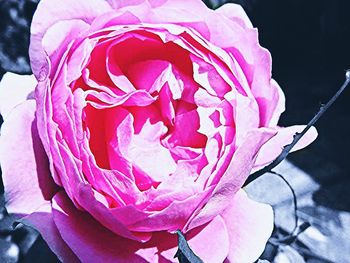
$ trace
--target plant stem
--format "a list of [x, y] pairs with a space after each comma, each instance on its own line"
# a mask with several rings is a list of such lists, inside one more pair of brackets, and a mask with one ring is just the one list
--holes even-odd
[[346, 88], [350, 82], [350, 70], [346, 70], [346, 80], [336, 93], [325, 105], [321, 106], [318, 112], [310, 121], [301, 133], [297, 133], [294, 135], [292, 143], [284, 147], [281, 153], [273, 162], [259, 170], [249, 176], [243, 186], [243, 187], [247, 185], [258, 178], [265, 173], [269, 172], [286, 158], [292, 149], [297, 143], [306, 133], [319, 119], [329, 108], [338, 98], [343, 92]]

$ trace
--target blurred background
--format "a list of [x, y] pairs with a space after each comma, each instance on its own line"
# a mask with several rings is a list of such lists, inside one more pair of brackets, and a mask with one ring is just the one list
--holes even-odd
[[[282, 174], [289, 182], [297, 195], [299, 224], [309, 222], [311, 226], [296, 237], [281, 243], [280, 240], [287, 237], [294, 225], [293, 196], [291, 191], [283, 180], [271, 174], [265, 175], [247, 187], [248, 193], [255, 198], [273, 204], [275, 211], [276, 223], [274, 235], [261, 258], [276, 263], [301, 262], [350, 262], [350, 163], [349, 159], [350, 139], [350, 90], [347, 90], [331, 109], [320, 120], [316, 126], [319, 133], [318, 139], [308, 148], [293, 154], [275, 170]], [[241, 0], [234, 1], [206, 0], [205, 4], [214, 9], [227, 2], [234, 2], [242, 5], [256, 28], [258, 28], [261, 45], [269, 49], [273, 59], [273, 75], [287, 96], [286, 111], [281, 118], [280, 125], [306, 124], [314, 115], [322, 103], [326, 102], [337, 90], [344, 81], [346, 69], [350, 68], [350, 25], [348, 13], [350, 9], [350, 0]], [[28, 59], [29, 31], [32, 16], [36, 8], [38, 0], [0, 0], [0, 80], [5, 72], [12, 72], [23, 74], [31, 74]], [[12, 219], [4, 209], [3, 187], [0, 182], [0, 262], [56, 262], [57, 260], [34, 230], [20, 225], [12, 232]]]

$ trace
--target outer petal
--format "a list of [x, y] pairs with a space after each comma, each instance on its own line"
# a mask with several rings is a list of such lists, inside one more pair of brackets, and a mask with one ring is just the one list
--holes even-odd
[[[177, 240], [176, 235], [165, 232], [157, 232], [149, 242], [143, 244], [129, 239], [126, 239], [114, 234], [103, 227], [88, 214], [80, 211], [75, 208], [64, 192], [57, 193], [53, 200], [53, 213], [54, 221], [63, 239], [78, 257], [83, 262], [165, 262], [178, 262], [173, 258], [177, 249]], [[207, 262], [220, 263], [226, 258], [229, 250], [229, 238], [225, 223], [222, 218], [218, 216], [208, 224], [197, 229], [192, 230], [186, 234], [189, 244], [193, 250]]]
[[10, 213], [25, 214], [29, 214], [33, 212], [42, 205], [48, 202], [47, 200], [54, 194], [55, 187], [50, 177], [47, 158], [44, 151], [40, 140], [38, 136], [34, 114], [35, 110], [35, 101], [29, 100], [17, 106], [6, 119], [1, 130], [0, 145], [0, 161], [3, 175], [3, 180], [5, 188], [7, 201], [7, 208]]
[[232, 21], [241, 25], [242, 26], [249, 28], [253, 28], [253, 26], [250, 20], [241, 5], [230, 3], [226, 3], [214, 11], [225, 16], [232, 20]]
[[76, 256], [67, 245], [63, 240], [53, 220], [51, 208], [51, 203], [47, 203], [41, 207], [35, 212], [21, 219], [20, 222], [21, 222], [34, 228], [39, 231], [43, 238], [46, 242], [50, 248], [56, 255], [60, 261], [70, 263], [80, 262]]
[[[189, 19], [193, 19], [193, 17], [198, 17], [210, 11], [205, 5], [202, 1], [192, 0], [175, 0], [177, 1], [169, 0], [137, 0], [127, 1], [111, 0], [107, 0], [114, 9], [127, 8], [138, 10], [141, 5], [145, 9], [146, 6], [153, 9], [161, 11], [161, 10], [166, 9], [169, 11], [172, 11], [173, 14], [180, 10], [183, 11], [180, 19], [181, 21], [185, 21]], [[167, 16], [171, 16], [173, 15], [165, 12], [162, 16], [166, 17]], [[188, 11], [193, 12], [194, 16], [188, 16]], [[183, 14], [187, 14], [186, 17], [183, 17]]]
[[129, 12], [145, 23], [172, 23], [184, 25], [195, 29], [209, 39], [207, 27], [204, 22], [204, 18], [210, 13], [215, 13], [207, 7], [202, 1], [192, 0], [137, 0], [129, 1], [107, 0], [116, 11]]
[[31, 61], [31, 65], [33, 72], [37, 79], [41, 78], [40, 73], [46, 66], [46, 57], [41, 44], [43, 37], [48, 29], [54, 24], [59, 21], [76, 19], [80, 19], [89, 24], [98, 16], [113, 10], [107, 2], [102, 0], [78, 0], [74, 1], [66, 0], [41, 0], [33, 17], [31, 28], [31, 39], [29, 52]]
[[230, 205], [221, 215], [225, 221], [230, 240], [230, 250], [227, 258], [227, 262], [238, 263], [250, 263], [255, 262], [262, 253], [268, 239], [271, 235], [273, 228], [273, 211], [270, 206], [252, 201], [243, 190], [237, 192]]
[[242, 186], [244, 182], [250, 173], [256, 158], [257, 153], [264, 144], [277, 133], [271, 129], [257, 129], [248, 133], [244, 141], [236, 151], [226, 171], [221, 178], [217, 178], [218, 182], [211, 198], [199, 212], [187, 225], [187, 230], [203, 224], [209, 221], [231, 204], [232, 200], [236, 193]]
[[28, 98], [34, 90], [36, 85], [36, 81], [33, 75], [29, 75], [25, 76], [12, 73], [6, 73], [3, 77], [0, 83], [0, 114], [4, 117], [5, 121], [10, 112], [15, 106], [28, 99]]
[[[228, 254], [230, 243], [229, 236], [224, 220], [219, 216], [217, 216], [209, 223], [203, 227], [199, 227], [198, 229], [194, 229], [185, 235], [189, 245], [196, 255], [198, 255], [204, 262], [213, 263], [223, 263]], [[172, 262], [179, 262], [173, 258], [177, 250], [177, 243], [173, 242], [173, 248], [162, 251], [161, 255], [167, 259]], [[158, 241], [159, 243], [162, 241]]]
[[[63, 239], [82, 262], [148, 262], [141, 257], [136, 255], [135, 252], [141, 247], [141, 243], [120, 237], [102, 226], [89, 215], [89, 214], [81, 212], [75, 208], [64, 192], [57, 193], [53, 199], [53, 219]], [[141, 256], [149, 257], [146, 252]], [[150, 251], [151, 254], [155, 254], [154, 251]]]
[[[295, 134], [301, 132], [305, 127], [305, 125], [296, 125], [288, 127], [284, 128], [277, 129], [278, 132], [276, 136], [275, 136], [264, 145], [262, 147], [259, 152], [258, 156], [256, 160], [254, 168], [256, 169], [263, 166], [268, 164], [274, 160], [282, 151], [283, 147], [291, 143]], [[317, 131], [313, 126], [302, 138], [291, 151], [296, 151], [304, 148], [310, 144], [316, 139], [317, 135]]]

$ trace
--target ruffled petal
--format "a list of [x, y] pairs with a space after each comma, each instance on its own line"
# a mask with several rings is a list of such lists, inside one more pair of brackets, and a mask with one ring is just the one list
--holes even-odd
[[[76, 209], [66, 195], [62, 191], [53, 197], [53, 219], [63, 239], [82, 262], [140, 262], [144, 263], [149, 262], [178, 262], [174, 258], [177, 248], [177, 240], [176, 235], [165, 232], [157, 232], [149, 242], [145, 243], [141, 243], [123, 238], [114, 234], [103, 227], [89, 215]], [[206, 225], [186, 233], [186, 237], [191, 248], [206, 262], [220, 263], [224, 261], [229, 251], [229, 236], [224, 222], [220, 216], [219, 216]], [[208, 240], [208, 236], [213, 237]]]

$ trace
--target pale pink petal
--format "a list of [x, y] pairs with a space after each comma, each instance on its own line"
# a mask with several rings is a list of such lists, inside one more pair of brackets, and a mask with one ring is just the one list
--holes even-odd
[[111, 0], [107, 0], [107, 1], [113, 8], [117, 10], [121, 8], [131, 6], [135, 6], [145, 4], [149, 3], [148, 2], [148, 0], [133, 0], [127, 1]]
[[215, 10], [216, 13], [221, 14], [232, 20], [234, 22], [238, 24], [243, 27], [252, 28], [253, 28], [253, 26], [249, 18], [245, 12], [241, 5], [237, 4], [230, 3], [226, 3], [220, 7]]
[[43, 50], [45, 51], [45, 54], [50, 58], [51, 71], [53, 71], [53, 77], [57, 74], [59, 64], [62, 64], [62, 61], [65, 56], [65, 54], [74, 40], [78, 38], [82, 34], [88, 30], [89, 25], [82, 20], [68, 20], [64, 21], [60, 21], [51, 26], [44, 35], [41, 42]]
[[208, 222], [223, 210], [230, 205], [231, 202], [236, 193], [242, 186], [249, 175], [252, 169], [258, 152], [263, 145], [277, 133], [273, 129], [262, 129], [250, 130], [241, 146], [236, 151], [226, 171], [221, 177], [214, 178], [212, 184], [218, 183], [216, 184], [213, 194], [207, 202], [203, 203], [203, 207], [199, 210], [197, 215], [195, 214], [192, 219], [188, 222], [187, 229], [190, 229]]
[[235, 262], [244, 263], [248, 263], [255, 262], [262, 253], [268, 240], [271, 235], [273, 228], [273, 210], [269, 205], [258, 203], [248, 198], [247, 194], [243, 190], [239, 190], [230, 201], [230, 205], [221, 215], [225, 222], [229, 236], [230, 244], [229, 253], [226, 262], [237, 263]]
[[7, 208], [9, 213], [24, 214], [30, 214], [47, 202], [52, 197], [55, 192], [55, 187], [50, 176], [47, 158], [38, 135], [35, 117], [34, 115], [35, 109], [35, 100], [29, 100], [14, 108], [5, 121], [1, 129], [0, 146], [0, 161], [2, 172], [2, 176], [7, 199]]
[[62, 238], [53, 220], [52, 213], [51, 204], [48, 202], [37, 210], [37, 211], [20, 219], [19, 222], [34, 228], [39, 232], [50, 248], [56, 255], [60, 261], [64, 262], [75, 263], [80, 262], [76, 255], [72, 251]]
[[0, 82], [0, 113], [5, 121], [13, 108], [17, 105], [27, 100], [33, 94], [31, 94], [34, 90], [37, 82], [33, 75], [19, 75], [9, 72], [5, 74]]
[[[267, 126], [272, 127], [277, 125], [281, 115], [285, 110], [285, 96], [282, 90], [279, 86], [277, 82], [275, 80], [271, 79], [270, 84], [271, 85], [269, 94], [271, 95], [264, 100], [266, 100], [266, 104], [270, 103], [270, 106], [266, 105], [267, 113], [265, 116], [265, 119], [266, 123], [265, 123], [261, 121], [261, 125], [264, 124]], [[260, 108], [261, 110], [262, 108], [262, 104], [258, 101]]]
[[[204, 262], [213, 263], [222, 263], [226, 258], [229, 252], [230, 246], [230, 241], [225, 223], [223, 219], [219, 215], [209, 223], [203, 227], [199, 227], [199, 229], [195, 229], [186, 233], [186, 238], [189, 245], [196, 255], [198, 255]], [[160, 254], [167, 259], [172, 262], [179, 262], [173, 259], [177, 249], [177, 247], [175, 247], [164, 251]]]
[[[153, 22], [157, 20], [163, 22], [191, 22], [198, 21], [210, 11], [205, 5], [202, 1], [190, 0], [178, 0], [174, 1], [168, 0], [136, 0], [128, 1], [108, 0], [112, 7], [118, 10], [120, 9], [129, 11], [144, 20], [149, 20], [146, 22]], [[148, 15], [154, 10], [155, 15]]]
[[[284, 147], [292, 142], [293, 137], [296, 133], [300, 133], [305, 127], [305, 125], [297, 125], [284, 128], [279, 128], [275, 131], [279, 132], [274, 137], [261, 147], [254, 166], [255, 169], [268, 164], [274, 160], [282, 151]], [[317, 135], [317, 131], [313, 126], [293, 148], [291, 152], [296, 151], [304, 148], [310, 144], [316, 139]]]
[[99, 15], [112, 11], [112, 9], [106, 1], [100, 0], [79, 0], [75, 1], [65, 0], [41, 0], [34, 15], [31, 27], [31, 39], [29, 52], [31, 61], [31, 66], [34, 74], [37, 78], [41, 78], [40, 73], [46, 66], [46, 56], [41, 45], [42, 39], [47, 30], [54, 24], [59, 21], [76, 19], [80, 19], [89, 24]]
[[225, 98], [232, 106], [234, 117], [233, 115], [236, 131], [236, 142], [238, 146], [242, 144], [247, 132], [248, 131], [257, 127], [259, 127], [259, 110], [258, 105], [254, 99], [250, 98], [234, 92], [231, 92], [227, 94], [226, 93]]

